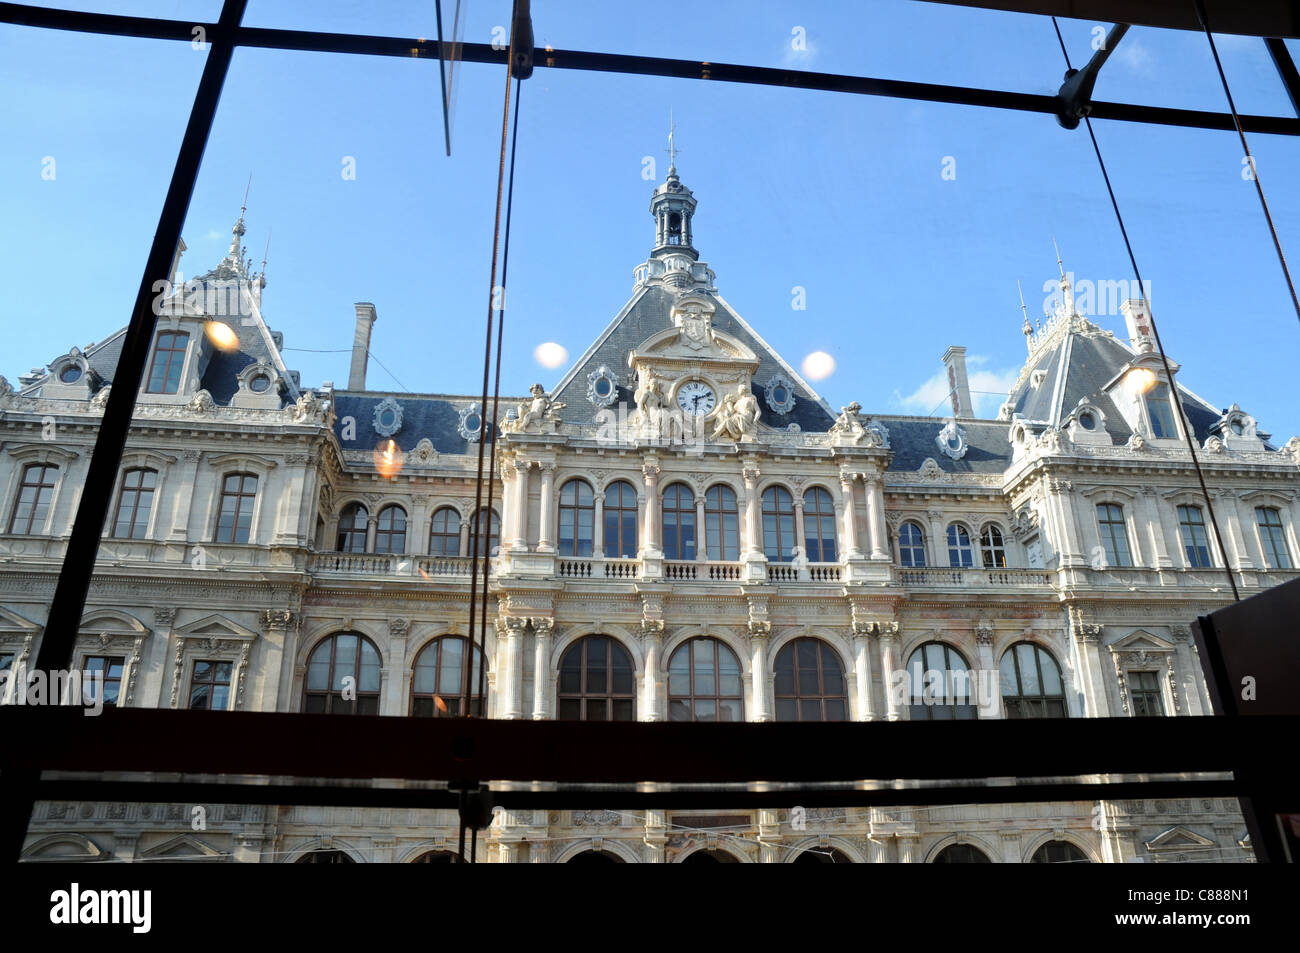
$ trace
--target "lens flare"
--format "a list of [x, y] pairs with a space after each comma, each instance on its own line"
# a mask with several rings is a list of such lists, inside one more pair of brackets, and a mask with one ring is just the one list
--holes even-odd
[[809, 379], [815, 381], [822, 380], [828, 377], [834, 372], [836, 364], [834, 358], [824, 351], [814, 351], [806, 356], [802, 364], [803, 373]]
[[401, 471], [404, 461], [404, 454], [391, 438], [381, 443], [374, 452], [374, 463], [377, 471], [385, 478], [393, 478]]
[[1155, 373], [1147, 368], [1135, 368], [1129, 372], [1129, 378], [1139, 393], [1145, 393], [1149, 390], [1156, 384], [1157, 380]]
[[568, 359], [568, 350], [556, 342], [545, 342], [537, 347], [534, 352], [535, 360], [544, 367], [550, 369], [555, 369], [563, 365]]
[[239, 340], [235, 331], [228, 325], [220, 321], [210, 320], [204, 324], [204, 330], [208, 338], [216, 348], [222, 351], [233, 351], [239, 346]]

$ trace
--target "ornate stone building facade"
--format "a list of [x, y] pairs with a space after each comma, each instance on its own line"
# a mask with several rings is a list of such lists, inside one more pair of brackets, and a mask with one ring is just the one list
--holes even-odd
[[[1291, 579], [1300, 545], [1300, 439], [1278, 448], [1236, 404], [1222, 412], [1162, 372], [1142, 301], [1125, 303], [1126, 341], [1078, 314], [1066, 276], [1056, 316], [1035, 331], [1026, 321], [1027, 361], [997, 420], [974, 418], [961, 347], [946, 353], [954, 414], [945, 420], [834, 409], [724, 300], [694, 246], [695, 199], [673, 169], [653, 194], [654, 250], [635, 271], [633, 296], [555, 388], [509, 399], [496, 429], [474, 397], [368, 391], [364, 380], [376, 308], [359, 303], [349, 386], [304, 388], [261, 314], [263, 279], [246, 267], [240, 218], [227, 259], [197, 280], [166, 293], [79, 639], [75, 667], [106, 673], [106, 695], [120, 705], [428, 716], [471, 712], [497, 718], [830, 720], [1197, 715], [1210, 709], [1188, 622], [1228, 601], [1227, 568], [1245, 594]], [[501, 812], [485, 837], [487, 859], [503, 861], [1092, 861], [1249, 859], [1249, 843], [1234, 801], [1202, 799], [917, 808], [662, 812]], [[122, 340], [121, 332], [0, 385], [0, 665], [16, 671], [33, 659]], [[40, 803], [29, 831], [29, 859], [402, 861], [445, 858], [456, 843], [455, 816], [444, 812], [240, 806]], [[487, 641], [484, 701], [476, 694], [479, 661], [465, 637], [476, 519], [491, 560], [493, 619]], [[1210, 533], [1169, 387], [1182, 394], [1228, 550], [1221, 553]], [[491, 512], [475, 509], [475, 459], [487, 425], [499, 472]]]

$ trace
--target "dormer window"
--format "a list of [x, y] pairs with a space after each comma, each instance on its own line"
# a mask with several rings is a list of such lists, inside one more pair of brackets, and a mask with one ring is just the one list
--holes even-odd
[[187, 332], [162, 331], [157, 336], [153, 357], [145, 393], [156, 394], [174, 394], [178, 392], [189, 336]]
[[258, 374], [251, 379], [249, 383], [250, 390], [258, 393], [262, 393], [268, 390], [271, 385], [271, 381], [270, 377], [264, 374]]
[[69, 364], [63, 368], [59, 374], [59, 380], [64, 383], [71, 384], [76, 382], [81, 379], [83, 373], [80, 367], [75, 364]]
[[1164, 438], [1175, 439], [1179, 436], [1174, 418], [1168, 384], [1161, 383], [1154, 386], [1146, 397], [1146, 404], [1153, 438]]
[[1096, 416], [1090, 411], [1084, 411], [1079, 415], [1078, 420], [1079, 424], [1084, 430], [1093, 431], [1097, 425]]

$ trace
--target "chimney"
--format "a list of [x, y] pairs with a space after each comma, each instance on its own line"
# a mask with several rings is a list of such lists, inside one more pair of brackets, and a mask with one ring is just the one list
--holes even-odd
[[966, 348], [962, 346], [950, 346], [944, 354], [942, 359], [947, 368], [951, 402], [954, 418], [972, 418], [973, 412], [967, 376], [965, 356]]
[[348, 390], [357, 391], [365, 390], [369, 347], [373, 325], [377, 318], [375, 307], [372, 303], [360, 302], [355, 304], [356, 322], [348, 384]]
[[1138, 353], [1145, 353], [1155, 350], [1149, 310], [1144, 299], [1128, 299], [1122, 303], [1120, 309], [1125, 318], [1129, 335], [1131, 347]]

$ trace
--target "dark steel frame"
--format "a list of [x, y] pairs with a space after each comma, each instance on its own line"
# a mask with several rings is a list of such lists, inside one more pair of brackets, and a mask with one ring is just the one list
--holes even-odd
[[[1238, 796], [1280, 811], [1284, 795], [1295, 810], [1298, 770], [1265, 739], [1295, 736], [1300, 717], [1260, 716], [1248, 732], [1233, 718], [1102, 719], [916, 723], [765, 724], [577, 723], [353, 716], [117, 709], [87, 720], [77, 708], [1, 708], [0, 830], [11, 857], [19, 857], [34, 799], [212, 800], [252, 803], [465, 805], [457, 791], [352, 786], [345, 778], [402, 776], [472, 786], [482, 780], [624, 783], [616, 798], [626, 806], [785, 805], [922, 804], [1206, 795]], [[216, 24], [121, 16], [0, 2], [0, 22], [52, 29], [189, 42], [200, 25], [210, 47], [146, 264], [36, 662], [40, 669], [67, 668], [71, 656], [156, 322], [151, 306], [153, 281], [168, 276], [234, 48], [245, 47], [437, 59], [443, 68], [450, 45], [439, 41], [244, 27], [245, 0], [226, 0]], [[534, 66], [778, 86], [1060, 114], [1060, 97], [853, 76], [607, 53], [519, 50], [528, 73]], [[1234, 130], [1231, 114], [1092, 101], [1091, 118]], [[105, 773], [129, 770], [328, 779], [324, 783], [292, 786], [211, 782], [110, 780]], [[609, 804], [612, 789], [496, 792], [496, 802], [508, 806], [580, 807]], [[867, 788], [834, 783], [869, 777], [966, 778], [1024, 777], [1026, 751], [1034, 751], [1033, 774], [1067, 780], [1001, 786], [964, 780], [935, 789], [895, 783]], [[1225, 2], [1213, 4], [1218, 24], [1268, 35], [1296, 35], [1294, 18]], [[1079, 781], [1084, 772], [1147, 774], [1196, 771], [1235, 771], [1235, 780]], [[1293, 103], [1300, 112], [1300, 76], [1280, 39], [1266, 41]], [[1300, 135], [1300, 118], [1241, 116], [1244, 132]], [[1190, 29], [1189, 14], [1139, 2], [1140, 22]], [[457, 44], [462, 60], [506, 66], [511, 53], [483, 44]], [[1084, 16], [1107, 5], [1078, 1], [1068, 4], [979, 4]], [[760, 777], [796, 785], [784, 791], [722, 789]], [[647, 792], [636, 785], [648, 776], [701, 787]], [[1258, 855], [1265, 860], [1278, 855], [1247, 808]], [[92, 772], [81, 778], [42, 777], [46, 771]]]

